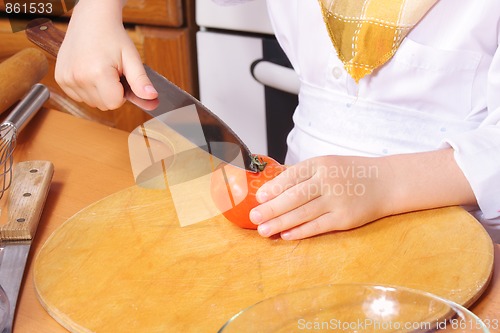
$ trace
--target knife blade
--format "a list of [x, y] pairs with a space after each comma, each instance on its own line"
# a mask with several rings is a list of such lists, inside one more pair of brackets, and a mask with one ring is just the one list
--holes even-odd
[[[256, 173], [257, 169], [252, 162], [252, 154], [248, 148], [232, 129], [197, 99], [146, 65], [144, 65], [147, 74], [159, 94], [156, 100], [149, 101], [141, 99], [133, 93], [126, 81], [122, 78], [125, 94], [125, 98], [153, 117], [159, 119], [168, 126], [210, 154], [226, 162]], [[56, 28], [49, 19], [36, 19], [29, 23], [26, 30], [26, 34], [29, 40], [49, 53], [56, 57], [65, 36], [64, 32]], [[186, 115], [182, 112], [173, 112], [191, 105], [195, 106], [197, 116], [195, 120], [191, 115]], [[201, 125], [201, 133], [199, 130]]]
[[1, 332], [11, 332], [17, 301], [18, 295], [23, 278], [26, 263], [48, 193], [53, 174], [53, 164], [48, 161], [26, 161], [17, 163], [14, 168], [12, 184], [9, 193], [7, 207], [7, 218], [2, 211], [2, 220], [7, 220], [0, 228], [0, 285], [6, 296], [0, 299], [8, 300], [7, 306], [3, 307], [7, 312], [0, 316], [6, 319], [4, 327], [0, 327]]

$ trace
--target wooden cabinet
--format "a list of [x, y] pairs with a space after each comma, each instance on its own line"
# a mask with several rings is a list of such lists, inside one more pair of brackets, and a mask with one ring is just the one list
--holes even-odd
[[[197, 29], [194, 18], [194, 0], [129, 0], [123, 12], [128, 33], [136, 45], [144, 62], [182, 88], [194, 95], [198, 96], [197, 81], [195, 35]], [[50, 65], [49, 72], [42, 82], [51, 88], [51, 99], [49, 103], [51, 107], [85, 118], [100, 122], [110, 126], [130, 131], [149, 119], [148, 115], [129, 103], [116, 110], [104, 112], [73, 101], [63, 93], [54, 80], [54, 73], [55, 59], [47, 54]], [[5, 14], [0, 12], [0, 62], [25, 47], [35, 47], [32, 43], [28, 41], [23, 32], [12, 33], [11, 27]], [[66, 29], [68, 17], [52, 18], [60, 29]], [[4, 2], [0, 0], [0, 10], [5, 9]]]
[[189, 7], [188, 4], [180, 0], [128, 0], [123, 13], [124, 21], [131, 23], [137, 23], [149, 25], [157, 25], [175, 27], [179, 27], [183, 25], [186, 12], [183, 9], [183, 7]]

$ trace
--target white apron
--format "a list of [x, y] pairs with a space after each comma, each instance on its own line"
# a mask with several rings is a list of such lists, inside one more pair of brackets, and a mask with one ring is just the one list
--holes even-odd
[[457, 162], [470, 183], [481, 209], [473, 213], [479, 219], [496, 242], [500, 242], [500, 95], [500, 52], [498, 48], [500, 36], [500, 0], [441, 0], [412, 31], [404, 41], [395, 56], [378, 71], [361, 80], [358, 85], [347, 75], [332, 46], [317, 1], [289, 0], [267, 0], [269, 12], [277, 38], [290, 60], [301, 81], [298, 107], [294, 115], [295, 126], [289, 135], [286, 163], [292, 164], [314, 156], [331, 154], [365, 156], [375, 156], [426, 151], [452, 146]]

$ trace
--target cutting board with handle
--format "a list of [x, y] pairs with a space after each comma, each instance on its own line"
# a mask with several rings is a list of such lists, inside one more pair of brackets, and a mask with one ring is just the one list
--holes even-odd
[[389, 217], [350, 231], [331, 233], [299, 241], [284, 241], [278, 238], [263, 239], [253, 230], [242, 230], [220, 216], [186, 227], [179, 227], [169, 190], [133, 186], [99, 201], [74, 215], [52, 234], [38, 254], [34, 266], [34, 283], [41, 303], [51, 316], [72, 332], [216, 332], [232, 315], [257, 302], [278, 294], [319, 285], [348, 282], [399, 285], [431, 292], [464, 305], [472, 304], [487, 286], [493, 267], [493, 244], [481, 225], [463, 209], [455, 207], [424, 211]]

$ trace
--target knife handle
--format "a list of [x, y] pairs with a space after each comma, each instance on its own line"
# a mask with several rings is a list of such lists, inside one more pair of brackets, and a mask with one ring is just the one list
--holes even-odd
[[44, 18], [39, 18], [29, 22], [25, 31], [27, 38], [32, 42], [56, 58], [65, 36], [65, 32], [57, 28], [53, 25], [52, 21]]
[[7, 208], [8, 212], [8, 219], [6, 224], [0, 227], [0, 237], [2, 241], [6, 240], [13, 241], [30, 240], [34, 238], [36, 231], [50, 186], [53, 174], [53, 164], [48, 161], [25, 161], [17, 164], [13, 171], [13, 178], [11, 187], [9, 190], [8, 204]]

